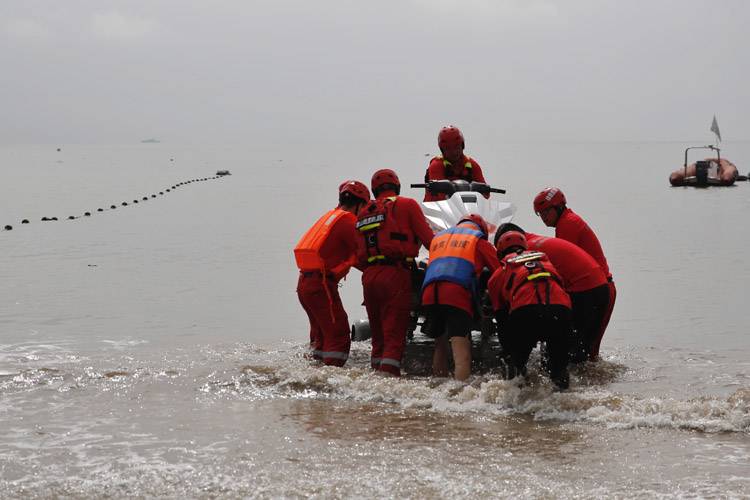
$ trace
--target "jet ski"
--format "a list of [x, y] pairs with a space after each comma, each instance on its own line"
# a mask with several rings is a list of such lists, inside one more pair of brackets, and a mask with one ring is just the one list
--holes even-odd
[[[698, 187], [721, 186], [731, 186], [738, 180], [747, 180], [747, 176], [742, 176], [738, 175], [738, 169], [732, 162], [720, 156], [720, 149], [712, 145], [704, 146], [688, 147], [685, 151], [685, 158], [683, 167], [671, 173], [669, 179], [671, 186], [691, 186]], [[716, 158], [707, 158], [688, 164], [688, 152], [695, 149], [708, 149], [716, 152]]]
[[[422, 188], [434, 194], [440, 193], [446, 195], [445, 200], [420, 202], [421, 209], [432, 229], [437, 232], [456, 225], [461, 218], [472, 213], [482, 216], [488, 224], [489, 232], [489, 241], [493, 241], [496, 230], [501, 224], [511, 221], [516, 209], [512, 203], [490, 197], [485, 199], [484, 194], [505, 194], [505, 190], [493, 187], [485, 183], [460, 180], [434, 180], [423, 184], [411, 184], [411, 188]], [[431, 373], [434, 340], [425, 333], [429, 329], [429, 325], [421, 309], [420, 301], [422, 284], [427, 265], [429, 252], [423, 247], [415, 260], [412, 320], [407, 336], [407, 341], [401, 370], [410, 375], [427, 375]], [[489, 273], [485, 273], [480, 282], [481, 310], [472, 332], [473, 351], [472, 356], [473, 371], [485, 372], [501, 366], [501, 356], [495, 323], [486, 290]], [[369, 322], [363, 318], [352, 325], [351, 332], [353, 341], [362, 341], [370, 338]]]

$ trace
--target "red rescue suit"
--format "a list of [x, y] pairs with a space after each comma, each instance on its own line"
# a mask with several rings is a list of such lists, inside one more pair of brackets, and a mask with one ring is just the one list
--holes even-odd
[[310, 325], [310, 348], [314, 358], [323, 361], [326, 365], [343, 366], [348, 358], [350, 349], [350, 325], [338, 292], [338, 281], [347, 274], [350, 267], [354, 262], [357, 234], [355, 227], [356, 217], [352, 213], [339, 209], [334, 209], [322, 216], [305, 234], [295, 248], [295, 256], [300, 272], [297, 288], [298, 298], [309, 319]]
[[[474, 159], [467, 156], [463, 156], [463, 166], [459, 169], [454, 166], [440, 155], [432, 158], [428, 166], [425, 176], [425, 183], [434, 180], [461, 180], [482, 182], [486, 182], [480, 166]], [[425, 194], [424, 201], [437, 201], [446, 199], [447, 195], [443, 193], [432, 193], [426, 189]], [[485, 198], [489, 198], [489, 194], [485, 193]]]
[[606, 284], [607, 280], [598, 263], [584, 250], [571, 242], [558, 238], [542, 236], [534, 233], [526, 233], [526, 238], [529, 250], [537, 250], [545, 253], [558, 272], [564, 283], [567, 292], [581, 292]]
[[562, 281], [557, 271], [548, 258], [544, 253], [535, 251], [526, 251], [517, 254], [511, 253], [503, 258], [499, 267], [489, 280], [488, 287], [494, 311], [506, 309], [511, 313], [516, 309], [523, 306], [540, 304], [547, 305], [561, 305], [570, 309], [571, 305], [570, 297], [563, 288]]
[[556, 223], [555, 229], [556, 237], [570, 242], [580, 247], [592, 256], [601, 267], [606, 277], [611, 278], [609, 268], [600, 243], [596, 235], [586, 222], [577, 214], [568, 208], [565, 208], [560, 215]]
[[357, 239], [357, 265], [363, 269], [362, 280], [365, 306], [367, 311], [372, 337], [371, 365], [373, 369], [400, 376], [400, 368], [413, 305], [412, 266], [421, 245], [429, 246], [433, 235], [416, 201], [412, 199], [398, 196], [392, 191], [384, 191], [360, 211], [356, 229], [360, 234]]
[[609, 284], [601, 268], [591, 255], [573, 243], [559, 238], [542, 236], [528, 232], [526, 236], [529, 248], [546, 253], [560, 275], [571, 298], [573, 313], [573, 323], [576, 334], [572, 356], [573, 361], [582, 361], [587, 357], [592, 360], [596, 359], [604, 332], [602, 326], [609, 302]]
[[489, 280], [488, 289], [500, 328], [500, 342], [509, 359], [509, 378], [524, 372], [531, 351], [539, 340], [546, 342], [547, 348], [546, 356], [551, 378], [560, 388], [568, 388], [567, 366], [571, 327], [571, 301], [555, 268], [544, 253], [536, 251], [524, 251], [516, 254], [512, 253], [503, 258], [498, 269]]
[[556, 237], [569, 241], [579, 246], [592, 256], [600, 265], [608, 281], [608, 290], [609, 302], [601, 323], [601, 330], [592, 348], [592, 359], [598, 358], [599, 347], [601, 340], [610, 320], [616, 298], [616, 288], [600, 243], [596, 235], [586, 222], [577, 214], [570, 209], [566, 207], [559, 216], [555, 226]]

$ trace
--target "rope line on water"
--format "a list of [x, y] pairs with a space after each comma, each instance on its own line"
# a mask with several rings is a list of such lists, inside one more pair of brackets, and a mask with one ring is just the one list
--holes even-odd
[[[127, 206], [131, 203], [136, 204], [150, 200], [162, 196], [175, 190], [179, 187], [196, 182], [199, 182], [222, 178], [230, 174], [226, 171], [219, 172], [227, 172], [208, 177], [198, 178], [180, 182], [158, 192], [141, 198], [135, 198], [130, 202], [124, 201], [120, 203], [120, 206]], [[72, 215], [68, 216], [65, 220], [75, 220], [84, 217], [90, 217], [93, 212], [87, 211], [78, 216]], [[43, 216], [39, 221], [48, 222], [61, 220], [56, 216]], [[103, 212], [117, 209], [118, 204], [112, 204], [107, 208], [97, 208], [96, 212]], [[9, 224], [3, 226], [2, 231], [9, 231], [13, 230], [13, 226]], [[25, 218], [21, 220], [21, 224], [30, 224], [30, 219]]]

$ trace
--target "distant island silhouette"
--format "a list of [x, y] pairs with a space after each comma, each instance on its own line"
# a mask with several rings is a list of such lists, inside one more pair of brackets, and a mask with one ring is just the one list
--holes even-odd
[[148, 138], [150, 139], [146, 139], [139, 141], [142, 143], [160, 143], [160, 141], [154, 138]]

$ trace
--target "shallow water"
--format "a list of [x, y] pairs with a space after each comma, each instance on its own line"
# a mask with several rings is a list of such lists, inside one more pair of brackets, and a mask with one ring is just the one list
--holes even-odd
[[[682, 162], [683, 143], [483, 145], [475, 153], [492, 183], [505, 187], [518, 208], [516, 222], [533, 231], [552, 235], [530, 211], [532, 196], [546, 185], [558, 184], [599, 235], [618, 286], [618, 304], [602, 346], [603, 361], [573, 371], [571, 391], [556, 394], [540, 371], [534, 354], [528, 384], [477, 374], [467, 385], [429, 377], [382, 378], [368, 371], [368, 345], [357, 344], [345, 369], [314, 366], [304, 357], [307, 321], [293, 291], [297, 280], [290, 247], [316, 216], [331, 205], [338, 182], [349, 176], [366, 180], [374, 169], [392, 165], [406, 182], [420, 182], [427, 158], [412, 151], [391, 152], [399, 165], [377, 158], [363, 162], [353, 147], [336, 158], [272, 151], [249, 153], [238, 147], [199, 148], [161, 144], [126, 146], [1, 147], [0, 225], [13, 224], [13, 231], [0, 231], [3, 249], [0, 338], [0, 497], [100, 496], [437, 497], [491, 495], [545, 497], [742, 497], [750, 495], [750, 370], [745, 307], [749, 267], [744, 259], [750, 238], [744, 228], [750, 203], [750, 182], [726, 189], [668, 188], [667, 175]], [[352, 273], [341, 290], [351, 320], [364, 316], [358, 272]], [[750, 143], [724, 145], [723, 151], [745, 174], [750, 164]], [[216, 169], [229, 169], [234, 175], [214, 180]], [[57, 222], [40, 222], [42, 216], [58, 216]]]

